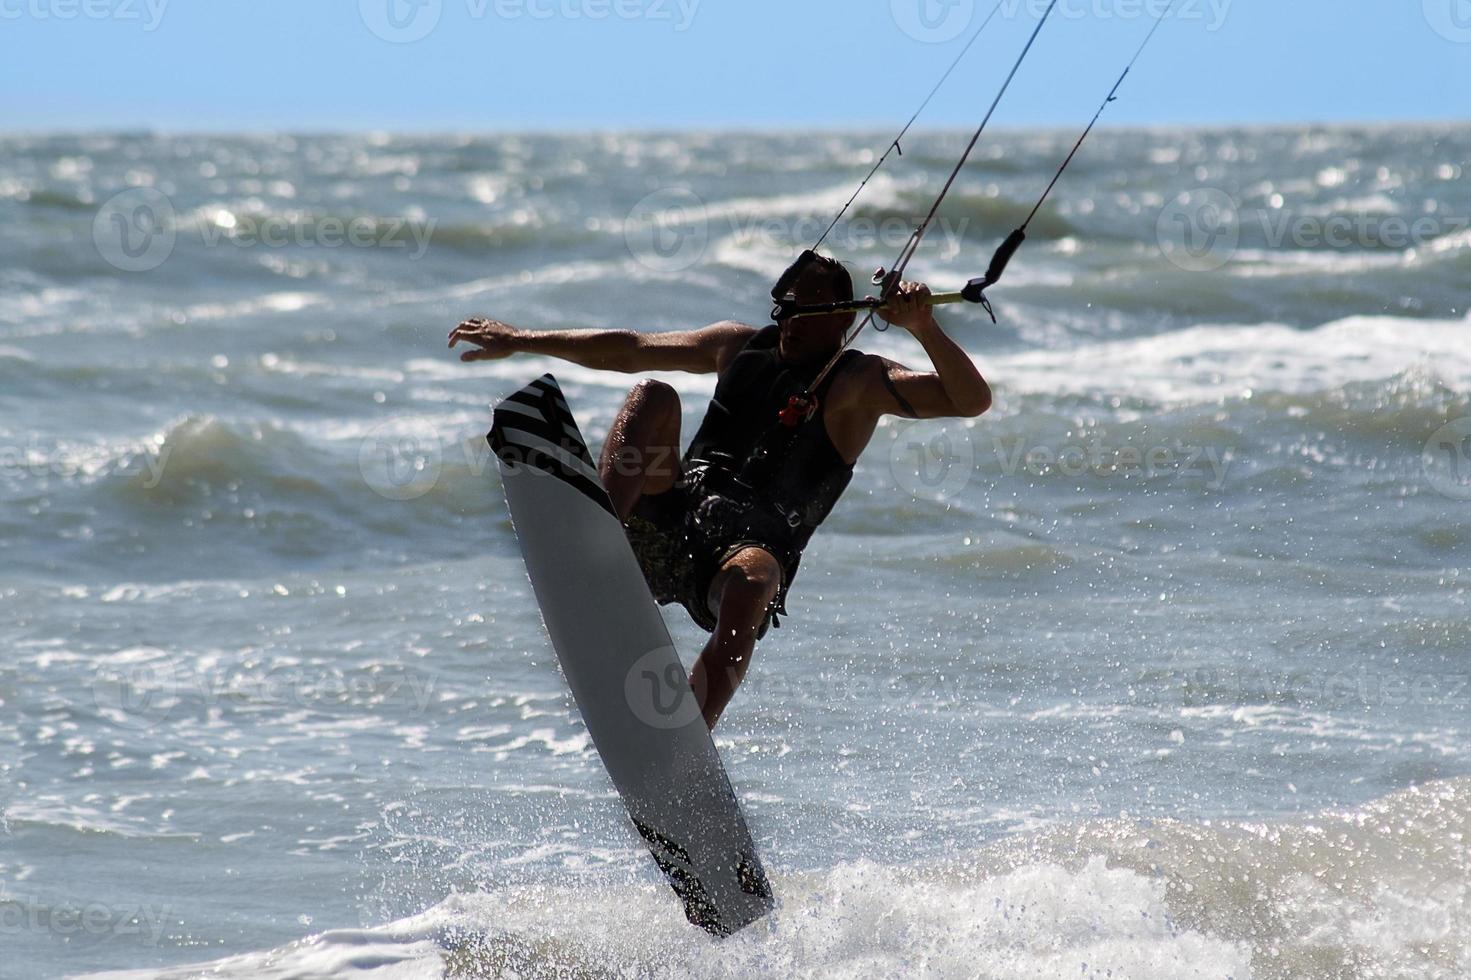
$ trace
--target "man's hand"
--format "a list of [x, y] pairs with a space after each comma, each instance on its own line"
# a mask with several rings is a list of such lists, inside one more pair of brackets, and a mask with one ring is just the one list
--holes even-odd
[[884, 414], [896, 414], [912, 418], [975, 417], [987, 411], [992, 403], [991, 391], [969, 355], [943, 331], [933, 314], [930, 289], [922, 283], [902, 282], [877, 315], [911, 333], [925, 350], [934, 368], [932, 373], [916, 372], [881, 357], [878, 377], [887, 392], [879, 398]]
[[937, 325], [930, 302], [931, 289], [923, 283], [905, 281], [900, 283], [886, 305], [877, 311], [877, 315], [890, 324], [898, 326], [912, 333], [916, 331]]
[[515, 342], [518, 336], [516, 329], [500, 321], [483, 318], [472, 318], [463, 322], [449, 334], [449, 347], [454, 348], [458, 343], [463, 342], [476, 345], [479, 349], [466, 351], [460, 355], [463, 362], [483, 361], [503, 359], [518, 351]]

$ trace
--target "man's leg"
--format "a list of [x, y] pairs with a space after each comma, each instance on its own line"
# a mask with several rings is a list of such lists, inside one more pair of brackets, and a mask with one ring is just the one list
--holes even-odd
[[775, 557], [762, 548], [750, 547], [740, 551], [725, 563], [713, 581], [710, 590], [710, 603], [718, 609], [717, 626], [691, 672], [690, 681], [707, 726], [712, 730], [748, 670], [759, 630], [780, 587], [782, 570]]
[[642, 495], [655, 495], [670, 491], [678, 477], [681, 407], [678, 394], [669, 384], [645, 379], [630, 391], [611, 428], [600, 458], [599, 474], [620, 519], [627, 521]]

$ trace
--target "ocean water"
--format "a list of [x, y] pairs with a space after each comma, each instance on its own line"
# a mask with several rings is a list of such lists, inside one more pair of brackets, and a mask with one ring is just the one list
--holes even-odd
[[[533, 603], [484, 438], [491, 402], [544, 370], [557, 373], [595, 449], [631, 379], [531, 358], [463, 366], [444, 345], [449, 328], [474, 313], [529, 327], [685, 328], [728, 318], [765, 323], [769, 283], [844, 201], [887, 137], [879, 133], [426, 136], [0, 136], [0, 976], [699, 976], [1093, 978], [1464, 978], [1471, 975], [1471, 430], [1471, 128], [1443, 127], [1099, 132], [1059, 188], [994, 297], [999, 324], [972, 308], [941, 313], [995, 387], [996, 407], [982, 419], [881, 426], [847, 495], [808, 553], [783, 626], [766, 640], [716, 735], [781, 902], [773, 917], [719, 945], [689, 926], [626, 821], [563, 686]], [[946, 289], [977, 275], [1041, 190], [1076, 133], [1007, 131], [984, 141], [909, 272]], [[894, 257], [966, 138], [930, 132], [877, 177], [831, 242], [860, 278]], [[858, 346], [923, 367], [919, 345], [896, 331], [865, 333]], [[712, 381], [673, 376], [692, 433]], [[678, 612], [665, 612], [686, 660], [702, 637]]]

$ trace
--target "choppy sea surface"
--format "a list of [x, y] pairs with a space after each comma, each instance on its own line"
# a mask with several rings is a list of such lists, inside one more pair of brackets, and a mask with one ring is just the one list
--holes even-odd
[[[689, 927], [629, 826], [562, 684], [534, 605], [483, 436], [490, 402], [549, 368], [557, 373], [596, 450], [630, 379], [527, 357], [467, 367], [444, 348], [448, 329], [471, 313], [532, 327], [686, 328], [728, 318], [765, 323], [769, 282], [842, 204], [887, 137], [876, 133], [426, 137], [0, 136], [0, 926], [4, 976], [703, 976], [1135, 978], [1463, 978], [1471, 975], [1471, 214], [1471, 128], [1443, 127], [1100, 132], [1084, 151], [994, 295], [1000, 323], [956, 307], [941, 316], [993, 383], [997, 407], [977, 421], [885, 424], [803, 565], [784, 625], [764, 642], [716, 736], [781, 901], [774, 916], [720, 945]], [[1011, 131], [987, 138], [909, 272], [948, 289], [977, 274], [1038, 195], [1076, 133]], [[861, 281], [896, 254], [966, 138], [934, 132], [908, 141], [830, 240]], [[919, 345], [897, 332], [864, 334], [859, 346], [923, 367]], [[692, 432], [712, 381], [673, 375]], [[686, 660], [702, 634], [667, 611]]]

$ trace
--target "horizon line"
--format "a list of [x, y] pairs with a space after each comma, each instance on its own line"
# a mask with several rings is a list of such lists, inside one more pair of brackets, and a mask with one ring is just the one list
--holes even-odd
[[[595, 135], [827, 135], [886, 132], [893, 127], [887, 124], [856, 124], [815, 128], [808, 124], [792, 123], [765, 126], [738, 124], [723, 126], [630, 126], [470, 128], [406, 127], [248, 127], [236, 129], [207, 127], [129, 126], [113, 127], [0, 128], [0, 139], [15, 137], [59, 138], [95, 136], [231, 136], [242, 137], [403, 136], [453, 138], [501, 136], [565, 137]], [[1156, 132], [1166, 130], [1193, 132], [1241, 130], [1268, 132], [1309, 127], [1320, 130], [1415, 128], [1471, 126], [1471, 118], [1446, 118], [1414, 119], [1310, 120], [1254, 122], [1243, 121], [1200, 123], [1155, 122], [1099, 124], [1094, 132]], [[1031, 133], [1076, 130], [1069, 123], [1025, 124], [995, 124], [992, 132]], [[963, 124], [918, 126], [910, 134], [949, 134], [970, 132], [970, 126]]]

